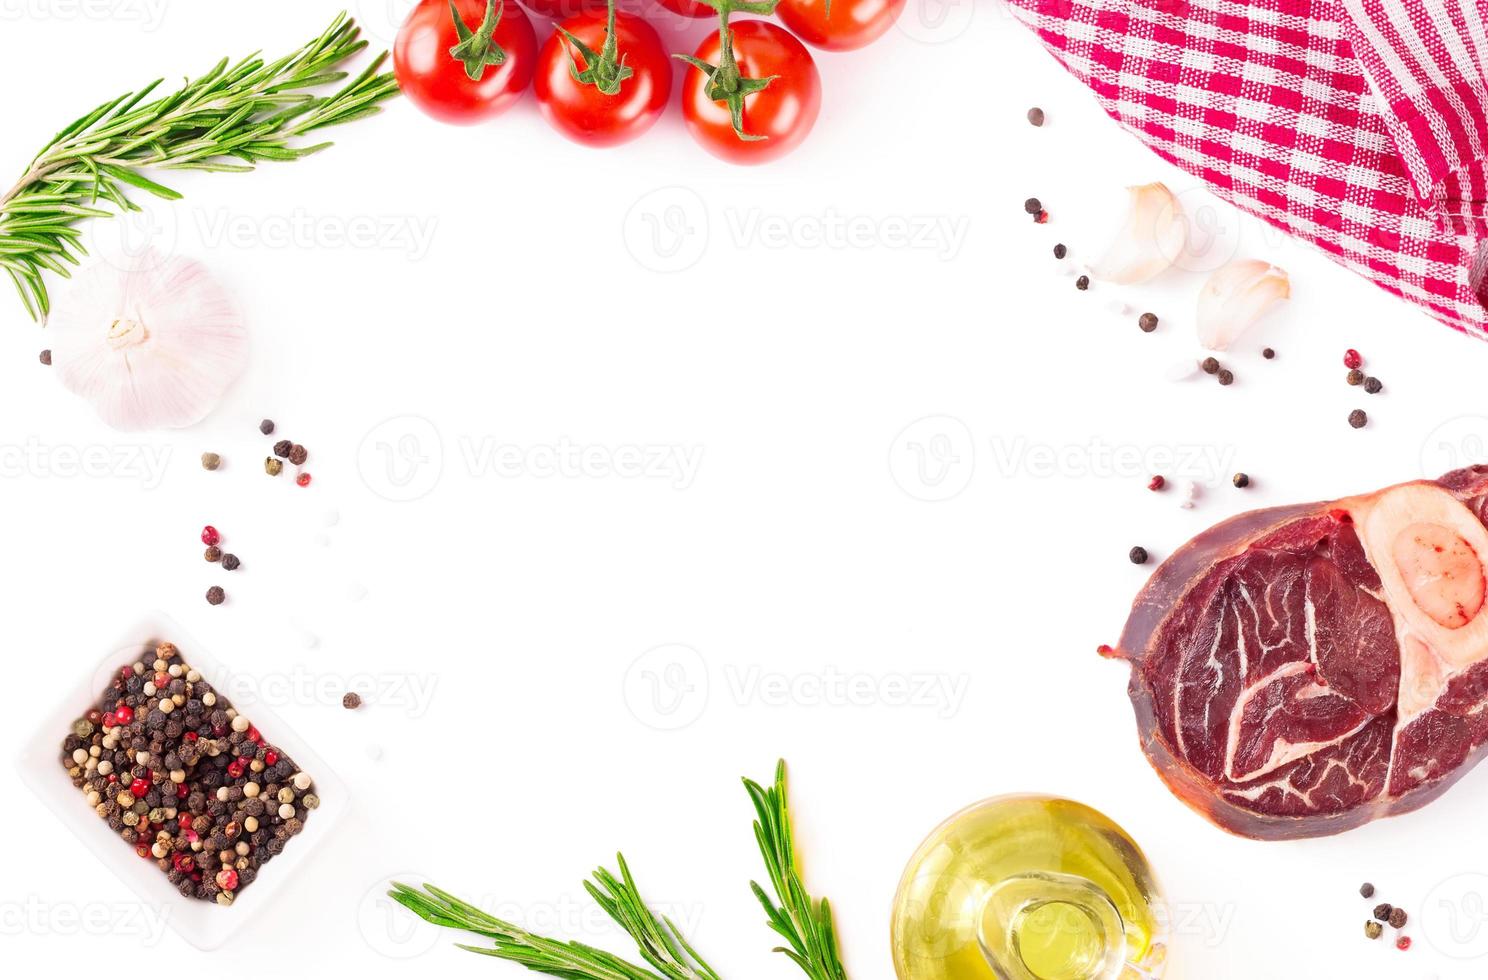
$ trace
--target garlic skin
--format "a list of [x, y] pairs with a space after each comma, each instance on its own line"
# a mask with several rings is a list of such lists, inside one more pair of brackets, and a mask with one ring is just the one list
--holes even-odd
[[1164, 184], [1158, 183], [1128, 187], [1128, 207], [1120, 231], [1101, 259], [1092, 266], [1092, 274], [1096, 279], [1121, 285], [1132, 285], [1147, 282], [1168, 269], [1183, 253], [1187, 243], [1188, 226], [1178, 200]]
[[207, 416], [247, 365], [247, 334], [232, 298], [196, 260], [146, 251], [124, 264], [94, 263], [77, 276], [59, 297], [48, 320], [54, 369], [65, 387], [89, 401], [106, 424], [124, 431], [186, 427]]
[[1279, 303], [1291, 297], [1290, 277], [1285, 270], [1260, 260], [1244, 259], [1229, 263], [1213, 273], [1202, 288], [1198, 301], [1197, 324], [1199, 341], [1204, 348], [1215, 351], [1226, 351], [1247, 329]]

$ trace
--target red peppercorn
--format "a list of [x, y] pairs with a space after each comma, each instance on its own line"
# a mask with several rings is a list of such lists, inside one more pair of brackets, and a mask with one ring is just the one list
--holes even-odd
[[1165, 478], [1161, 475], [1154, 475], [1151, 479], [1148, 485], [1148, 489], [1152, 491], [1160, 491], [1165, 487], [1166, 483]]
[[189, 873], [194, 867], [194, 861], [189, 855], [182, 853], [175, 856], [174, 861], [174, 866], [177, 871], [183, 873]]
[[120, 669], [120, 679], [127, 680], [134, 675], [132, 667], [126, 667]]
[[189, 731], [183, 734], [183, 738], [188, 741], [197, 741], [200, 735], [194, 731]]
[[157, 690], [161, 690], [168, 686], [170, 679], [169, 675], [164, 672], [157, 672], [154, 677], [154, 683]]
[[130, 793], [137, 799], [141, 799], [149, 792], [150, 784], [145, 779], [139, 778], [135, 778], [130, 785]]
[[86, 715], [87, 720], [96, 726], [102, 721], [102, 713], [97, 709], [90, 709]]
[[109, 728], [116, 727], [118, 723], [117, 717], [112, 711], [103, 715], [101, 721], [102, 725]]
[[178, 799], [184, 799], [188, 796], [189, 792], [187, 785], [184, 782], [176, 785], [176, 795]]
[[147, 845], [140, 843], [135, 848], [137, 855], [142, 858], [148, 859], [152, 857], [150, 849]]
[[1362, 356], [1356, 349], [1348, 349], [1345, 353], [1343, 360], [1344, 365], [1350, 369], [1356, 369], [1362, 366], [1363, 360]]
[[1049, 213], [1045, 210], [1041, 209], [1035, 217], [1036, 224], [1046, 224], [1049, 219]]
[[229, 868], [224, 868], [215, 875], [215, 880], [219, 887], [226, 891], [231, 891], [236, 889], [238, 885], [238, 876], [236, 870]]
[[242, 760], [236, 760], [227, 766], [227, 771], [230, 776], [236, 779], [242, 776], [244, 772], [244, 765]]
[[133, 709], [126, 705], [122, 705], [115, 709], [114, 715], [118, 724], [123, 725], [127, 725], [131, 723], [134, 717], [134, 713]]
[[261, 744], [263, 740], [262, 735], [256, 727], [250, 727], [247, 733], [248, 739], [255, 744]]
[[1411, 938], [1407, 936], [1402, 936], [1397, 939], [1396, 944], [1397, 949], [1404, 951], [1410, 949], [1412, 942]]
[[307, 487], [311, 482], [311, 475], [308, 473], [300, 473], [296, 478], [296, 484], [300, 487]]
[[206, 545], [211, 546], [219, 544], [221, 540], [221, 536], [218, 530], [212, 525], [206, 525], [201, 532], [201, 541]]
[[107, 782], [111, 784], [115, 784], [118, 782], [118, 778], [117, 774], [111, 773], [107, 778]]
[[272, 766], [276, 764], [279, 758], [278, 753], [272, 750], [268, 750], [265, 755], [263, 760], [266, 766]]

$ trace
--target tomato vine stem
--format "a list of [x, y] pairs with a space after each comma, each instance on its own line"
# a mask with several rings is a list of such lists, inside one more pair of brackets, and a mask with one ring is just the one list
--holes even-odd
[[464, 21], [454, 0], [450, 0], [449, 5], [459, 42], [449, 49], [450, 56], [463, 63], [468, 77], [474, 81], [481, 81], [487, 66], [499, 66], [505, 63], [507, 54], [495, 41], [493, 36], [504, 12], [504, 0], [488, 0], [483, 20], [479, 27], [473, 32]]
[[[616, 33], [616, 0], [608, 0], [606, 35], [601, 51], [597, 53], [577, 37], [559, 25], [557, 29], [567, 42], [570, 74], [573, 79], [581, 84], [593, 84], [603, 95], [614, 96], [620, 92], [622, 82], [633, 76], [634, 70], [625, 64], [623, 55], [619, 54]], [[573, 51], [575, 47], [584, 58], [587, 66], [580, 72]]]
[[674, 55], [705, 73], [709, 79], [705, 92], [708, 98], [727, 106], [730, 112], [731, 124], [737, 138], [743, 141], [757, 141], [769, 139], [765, 136], [746, 133], [744, 128], [743, 111], [746, 97], [765, 90], [778, 76], [773, 75], [762, 78], [753, 78], [743, 75], [737, 63], [730, 20], [733, 13], [738, 12], [766, 16], [773, 14], [780, 0], [699, 0], [717, 11], [720, 23], [720, 49], [719, 64], [715, 66], [691, 55]]

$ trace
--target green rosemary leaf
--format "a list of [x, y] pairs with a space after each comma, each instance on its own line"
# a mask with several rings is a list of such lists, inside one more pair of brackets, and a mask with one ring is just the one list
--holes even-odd
[[182, 198], [181, 193], [152, 181], [131, 169], [109, 165], [104, 165], [101, 169], [115, 179], [139, 188], [166, 200], [178, 200]]

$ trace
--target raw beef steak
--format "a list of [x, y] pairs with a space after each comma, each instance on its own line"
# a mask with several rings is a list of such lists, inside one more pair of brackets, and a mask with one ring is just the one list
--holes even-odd
[[1131, 661], [1130, 691], [1145, 752], [1160, 775], [1180, 798], [1228, 831], [1258, 839], [1286, 839], [1332, 834], [1422, 806], [1444, 791], [1488, 752], [1488, 637], [1483, 557], [1488, 555], [1488, 465], [1355, 497], [1251, 512], [1221, 523], [1196, 537], [1163, 563], [1139, 595], [1113, 656]]

